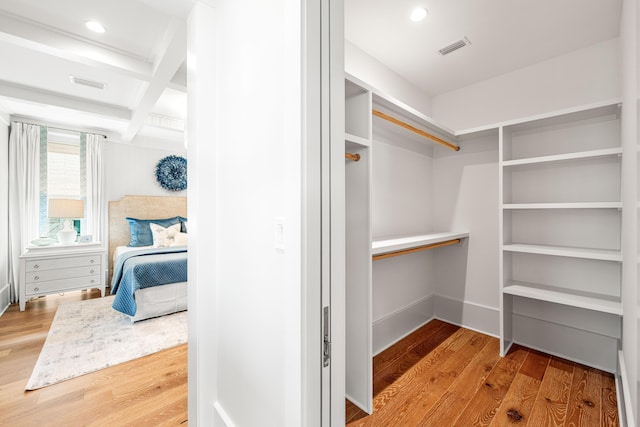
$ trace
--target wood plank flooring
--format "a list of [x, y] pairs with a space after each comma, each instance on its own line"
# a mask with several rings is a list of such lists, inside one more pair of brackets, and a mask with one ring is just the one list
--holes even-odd
[[187, 348], [186, 344], [37, 390], [25, 392], [24, 388], [31, 373], [45, 340], [57, 307], [59, 303], [99, 297], [99, 291], [71, 292], [63, 296], [48, 296], [28, 303], [26, 312], [21, 312], [15, 303], [0, 318], [0, 425], [17, 426], [163, 426], [187, 425]]
[[500, 359], [498, 339], [439, 321], [434, 320], [374, 358], [374, 388], [373, 415], [368, 415], [347, 400], [346, 405], [347, 426], [431, 426], [436, 427], [467, 426], [577, 426], [594, 427], [619, 425], [614, 379], [611, 374], [519, 346], [514, 346], [506, 357]]
[[[433, 321], [374, 358], [374, 414], [369, 416], [349, 402], [345, 405], [348, 426], [589, 426], [618, 426], [618, 418], [614, 379], [610, 374], [517, 346], [504, 358], [499, 357], [499, 343], [497, 339], [438, 321]], [[64, 296], [49, 296], [29, 303], [27, 311], [21, 313], [15, 304], [0, 319], [0, 426], [158, 426], [187, 425], [187, 345], [181, 346], [34, 391], [25, 392], [24, 388], [44, 342], [57, 307], [62, 302], [99, 297], [99, 291], [69, 293]]]

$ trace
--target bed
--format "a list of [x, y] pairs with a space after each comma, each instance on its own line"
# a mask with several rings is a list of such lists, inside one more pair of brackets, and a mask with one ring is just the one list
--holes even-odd
[[[181, 311], [187, 310], [187, 288], [186, 203], [186, 197], [132, 196], [125, 196], [121, 200], [109, 202], [109, 275], [112, 288], [110, 293], [115, 294], [113, 308], [128, 315], [133, 322]], [[154, 229], [153, 237], [165, 236], [154, 231], [180, 230], [180, 239], [172, 234], [173, 241], [165, 247], [155, 247], [148, 245], [134, 232], [141, 227], [151, 223], [158, 224]], [[136, 245], [131, 248], [130, 243]]]

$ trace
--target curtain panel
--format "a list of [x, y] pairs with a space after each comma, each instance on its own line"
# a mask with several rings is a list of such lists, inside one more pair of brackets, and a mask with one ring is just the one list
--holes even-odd
[[93, 235], [93, 241], [99, 241], [106, 245], [106, 215], [107, 209], [106, 200], [105, 181], [104, 177], [105, 169], [103, 164], [104, 136], [95, 134], [86, 133], [86, 202], [87, 206], [86, 211], [87, 216], [86, 220], [87, 230], [87, 234]]
[[9, 261], [10, 299], [11, 303], [17, 302], [19, 293], [18, 287], [19, 279], [19, 257], [25, 250], [30, 241], [38, 237], [39, 233], [40, 185], [40, 126], [16, 122], [12, 122], [9, 143]]

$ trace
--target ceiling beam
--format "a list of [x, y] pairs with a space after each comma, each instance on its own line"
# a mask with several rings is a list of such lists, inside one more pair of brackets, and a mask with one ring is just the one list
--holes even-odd
[[168, 87], [175, 90], [182, 91], [186, 93], [187, 89], [187, 79], [186, 72], [182, 71], [182, 69], [178, 69], [176, 73], [169, 84]]
[[137, 105], [132, 109], [133, 113], [128, 128], [122, 136], [123, 142], [129, 142], [133, 139], [144, 124], [145, 120], [155, 105], [165, 89], [171, 82], [177, 71], [186, 58], [186, 26], [184, 21], [179, 19], [173, 18], [166, 31], [162, 46], [159, 50], [158, 59], [155, 66], [152, 78], [145, 91], [142, 95]]
[[103, 135], [110, 140], [114, 136], [112, 132], [106, 129], [100, 128], [79, 126], [50, 122], [29, 116], [19, 115], [11, 115], [11, 121], [15, 121], [37, 125], [59, 130], [68, 131], [93, 133]]
[[[0, 41], [8, 43], [42, 53], [71, 61], [114, 72], [145, 81], [150, 81], [152, 77], [153, 67], [151, 62], [118, 51], [100, 44], [24, 18], [12, 15], [3, 11], [0, 14]], [[91, 45], [91, 49], [87, 49], [87, 45]]]
[[29, 102], [46, 105], [50, 105], [79, 111], [109, 118], [121, 120], [131, 120], [131, 111], [125, 108], [93, 101], [64, 94], [31, 87], [0, 80], [0, 97], [14, 98]]

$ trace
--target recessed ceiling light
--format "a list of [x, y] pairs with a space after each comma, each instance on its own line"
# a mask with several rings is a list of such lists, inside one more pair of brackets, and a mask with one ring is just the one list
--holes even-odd
[[427, 9], [422, 7], [418, 7], [411, 12], [410, 18], [413, 22], [417, 22], [421, 21], [426, 18], [428, 14], [428, 10]]
[[105, 33], [106, 29], [100, 22], [96, 21], [86, 21], [85, 24], [88, 29], [94, 32], [99, 33]]

